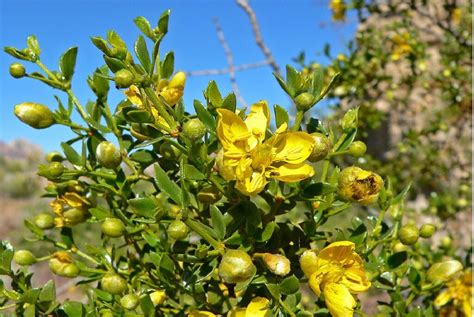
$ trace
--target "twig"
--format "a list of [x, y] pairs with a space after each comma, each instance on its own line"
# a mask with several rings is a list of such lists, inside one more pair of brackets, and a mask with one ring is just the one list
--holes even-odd
[[251, 25], [253, 30], [256, 43], [259, 46], [268, 62], [268, 64], [272, 67], [273, 71], [279, 75], [281, 75], [280, 69], [273, 56], [269, 48], [268, 48], [263, 40], [258, 22], [255, 13], [247, 0], [236, 0], [236, 2], [247, 14], [250, 20]]
[[232, 87], [233, 90], [237, 98], [246, 109], [247, 104], [241, 95], [236, 81], [234, 61], [232, 52], [228, 44], [225, 39], [224, 33], [217, 17], [213, 17], [213, 21], [215, 25], [218, 38], [224, 50], [226, 56], [228, 67], [228, 71]]
[[[195, 76], [199, 76], [220, 75], [229, 74], [230, 71], [229, 68], [223, 68], [219, 69], [208, 69], [192, 71], [187, 71], [186, 74], [189, 77]], [[234, 66], [234, 70], [235, 72], [248, 70], [251, 69], [262, 67], [269, 65], [269, 62], [266, 60], [265, 60], [253, 63], [248, 63]]]

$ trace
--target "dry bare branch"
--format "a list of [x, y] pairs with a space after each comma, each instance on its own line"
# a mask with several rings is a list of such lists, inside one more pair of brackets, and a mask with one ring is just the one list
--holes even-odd
[[[221, 75], [229, 74], [229, 68], [223, 68], [219, 69], [208, 69], [192, 71], [187, 71], [186, 74], [188, 77], [197, 76]], [[253, 63], [248, 63], [234, 66], [234, 71], [236, 72], [248, 70], [266, 66], [269, 64], [268, 61], [265, 60]]]

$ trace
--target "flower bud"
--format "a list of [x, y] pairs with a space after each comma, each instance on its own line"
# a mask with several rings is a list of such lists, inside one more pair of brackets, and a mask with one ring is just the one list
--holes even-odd
[[105, 291], [110, 293], [116, 295], [123, 293], [127, 288], [127, 284], [126, 280], [119, 275], [115, 273], [107, 273], [102, 277], [101, 282], [101, 288]]
[[165, 143], [162, 143], [159, 149], [159, 153], [161, 154], [164, 159], [172, 160], [176, 160], [181, 155], [181, 151], [171, 144], [167, 142], [163, 142]]
[[186, 237], [188, 233], [188, 228], [186, 224], [183, 221], [179, 220], [173, 220], [168, 227], [167, 232], [170, 237], [174, 239], [179, 240], [186, 238]]
[[66, 252], [62, 251], [57, 251], [59, 252], [54, 253], [49, 261], [49, 265], [50, 269], [54, 274], [65, 277], [74, 278], [79, 274], [80, 270], [74, 262], [72, 257]]
[[12, 77], [17, 78], [21, 78], [25, 76], [26, 71], [24, 65], [23, 65], [19, 63], [12, 63], [9, 68], [9, 72]]
[[122, 297], [120, 301], [122, 307], [127, 310], [133, 310], [138, 306], [139, 302], [139, 298], [137, 295], [133, 294], [127, 294]]
[[444, 282], [448, 281], [454, 277], [458, 273], [462, 271], [463, 265], [459, 261], [455, 260], [449, 260], [433, 264], [427, 271], [427, 279], [432, 282]]
[[294, 100], [296, 106], [299, 111], [306, 111], [310, 109], [315, 103], [316, 99], [313, 95], [307, 92], [306, 92], [299, 94]]
[[52, 215], [45, 213], [41, 213], [36, 216], [35, 215], [34, 221], [35, 225], [41, 229], [46, 230], [46, 229], [50, 229], [54, 227], [54, 218]]
[[53, 178], [58, 178], [62, 175], [64, 170], [64, 166], [59, 162], [51, 162], [48, 167], [48, 171], [50, 176]]
[[168, 88], [176, 88], [182, 90], [184, 89], [185, 84], [186, 80], [186, 76], [184, 72], [180, 71], [181, 72], [177, 72], [172, 78], [168, 84]]
[[355, 157], [359, 157], [363, 156], [366, 152], [367, 151], [367, 147], [365, 143], [361, 141], [354, 141], [350, 146], [347, 152]]
[[358, 108], [353, 108], [355, 109], [349, 109], [345, 114], [341, 122], [341, 126], [344, 133], [348, 133], [357, 128], [358, 124]]
[[376, 201], [380, 191], [384, 185], [382, 178], [378, 174], [364, 170], [358, 167], [352, 166], [343, 169], [340, 173], [338, 181], [339, 195], [343, 198], [347, 200], [359, 203], [363, 205], [367, 205]]
[[19, 265], [24, 266], [29, 266], [36, 263], [37, 261], [36, 257], [33, 254], [33, 253], [27, 250], [19, 250], [14, 253], [13, 257], [13, 261]]
[[310, 135], [312, 136], [314, 141], [314, 145], [313, 150], [311, 154], [307, 159], [311, 162], [315, 162], [319, 161], [323, 159], [327, 156], [331, 149], [331, 143], [328, 137], [327, 138], [324, 134], [315, 132]]
[[65, 225], [69, 226], [73, 226], [82, 223], [86, 220], [88, 215], [86, 211], [82, 209], [74, 208], [73, 208], [63, 212], [63, 217], [65, 221]]
[[419, 232], [415, 225], [406, 225], [402, 227], [398, 233], [398, 237], [401, 243], [405, 245], [412, 245], [416, 243], [419, 237]]
[[25, 102], [15, 106], [14, 111], [15, 115], [24, 123], [36, 129], [43, 129], [49, 127], [55, 123], [53, 112], [46, 106], [41, 104], [29, 102]]
[[288, 274], [289, 274], [291, 267], [289, 259], [284, 256], [279, 254], [275, 254], [265, 253], [262, 258], [263, 262], [268, 270], [274, 274], [280, 276], [284, 276]]
[[117, 168], [120, 164], [122, 160], [121, 154], [119, 149], [112, 143], [107, 141], [102, 141], [97, 147], [96, 152], [96, 156], [98, 161], [102, 166], [106, 168], [113, 169]]
[[77, 277], [79, 275], [80, 271], [76, 264], [74, 263], [70, 263], [72, 264], [66, 264], [63, 268], [60, 275], [64, 277], [73, 278]]
[[252, 277], [256, 269], [254, 265], [250, 256], [245, 252], [241, 250], [228, 250], [223, 256], [218, 268], [219, 272], [219, 276], [224, 280], [224, 282], [233, 284], [245, 281]]
[[300, 266], [305, 276], [309, 278], [312, 274], [314, 272], [317, 270], [317, 254], [315, 250], [305, 250], [301, 256], [300, 259]]
[[441, 241], [441, 247], [445, 249], [447, 249], [451, 248], [452, 244], [452, 239], [448, 236], [443, 236], [445, 237], [441, 238], [440, 243]]
[[198, 192], [197, 197], [200, 202], [212, 204], [220, 200], [222, 196], [222, 195], [214, 186], [204, 187], [201, 191]]
[[50, 163], [53, 162], [60, 162], [64, 161], [64, 157], [58, 152], [54, 151], [50, 152], [46, 155], [46, 161]]
[[197, 118], [195, 118], [187, 121], [183, 126], [183, 134], [190, 139], [194, 141], [196, 141], [202, 138], [205, 134], [207, 130], [205, 125]]
[[397, 242], [393, 247], [393, 251], [396, 253], [406, 251], [408, 250], [408, 247], [402, 243], [401, 242]]
[[155, 306], [157, 306], [162, 305], [166, 298], [166, 294], [165, 292], [161, 290], [158, 290], [153, 292], [149, 295], [151, 300]]
[[436, 226], [435, 226], [431, 224], [423, 224], [420, 229], [420, 236], [423, 238], [431, 238], [436, 231]]
[[115, 75], [115, 83], [117, 88], [127, 88], [131, 86], [133, 84], [134, 80], [134, 76], [129, 70], [125, 69], [120, 69]]
[[102, 224], [101, 228], [104, 235], [114, 238], [120, 237], [124, 234], [125, 230], [125, 226], [123, 222], [120, 219], [116, 218], [106, 218]]

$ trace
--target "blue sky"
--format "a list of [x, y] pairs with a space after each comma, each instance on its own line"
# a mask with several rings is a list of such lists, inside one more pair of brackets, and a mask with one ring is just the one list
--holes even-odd
[[[141, 15], [149, 19], [154, 26], [158, 18], [165, 9], [171, 9], [170, 30], [162, 46], [162, 54], [169, 50], [175, 51], [175, 69], [186, 71], [227, 67], [224, 51], [217, 38], [212, 18], [218, 16], [236, 64], [256, 62], [265, 59], [255, 43], [247, 15], [231, 0], [201, 0], [197, 1], [183, 0], [168, 1], [92, 0], [0, 0], [0, 47], [13, 46], [23, 49], [27, 35], [34, 34], [38, 37], [42, 51], [41, 61], [52, 69], [56, 69], [59, 56], [71, 46], [80, 46], [73, 85], [73, 89], [84, 105], [93, 95], [86, 83], [87, 76], [104, 63], [101, 54], [91, 43], [90, 36], [99, 35], [105, 37], [107, 30], [113, 29], [119, 33], [131, 48], [139, 32], [133, 22], [134, 18]], [[344, 45], [352, 36], [356, 27], [355, 23], [331, 24], [331, 14], [325, 0], [252, 0], [251, 4], [257, 15], [264, 40], [281, 68], [304, 49], [308, 58], [322, 63], [327, 62], [321, 53], [325, 43], [330, 43], [333, 55], [345, 51]], [[8, 74], [8, 66], [16, 60], [1, 51], [0, 56], [0, 140], [8, 142], [18, 138], [25, 138], [40, 145], [45, 151], [59, 150], [59, 143], [72, 135], [65, 127], [54, 127], [44, 130], [35, 130], [21, 123], [13, 114], [13, 106], [24, 101], [35, 101], [56, 108], [55, 93], [66, 103], [65, 95], [31, 79], [13, 79]], [[287, 107], [288, 100], [274, 79], [270, 67], [264, 67], [237, 73], [237, 81], [242, 95], [248, 104], [265, 98], [271, 105], [277, 103]], [[202, 91], [210, 80], [216, 80], [222, 92], [226, 93], [232, 91], [228, 75], [192, 77], [188, 79], [184, 99], [186, 105], [189, 110], [193, 99], [203, 100]], [[117, 102], [123, 97], [120, 92], [115, 92], [110, 100]], [[35, 65], [27, 64], [27, 72], [36, 70]]]

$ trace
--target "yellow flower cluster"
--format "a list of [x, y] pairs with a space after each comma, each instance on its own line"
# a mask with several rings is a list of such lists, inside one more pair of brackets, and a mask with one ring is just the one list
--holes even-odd
[[396, 34], [392, 37], [392, 41], [394, 44], [394, 48], [391, 55], [391, 59], [394, 61], [398, 61], [399, 60], [403, 57], [413, 52], [413, 48], [410, 44], [411, 38], [410, 34], [408, 32], [404, 32], [400, 34]]
[[222, 176], [227, 180], [235, 180], [237, 189], [246, 195], [252, 196], [262, 191], [271, 178], [286, 182], [297, 182], [314, 175], [314, 171], [311, 165], [304, 163], [312, 152], [314, 144], [313, 138], [305, 132], [288, 132], [286, 123], [282, 124], [271, 138], [266, 139], [266, 132], [270, 122], [270, 113], [266, 101], [260, 101], [252, 106], [250, 113], [244, 120], [232, 111], [225, 109], [217, 109], [219, 117], [217, 127], [217, 134], [223, 148], [217, 157], [216, 164]]
[[342, 21], [345, 19], [346, 5], [344, 2], [344, 0], [331, 0], [330, 5], [329, 5], [332, 12], [332, 17], [333, 21]]
[[50, 205], [57, 216], [54, 220], [56, 227], [72, 226], [85, 221], [87, 217], [87, 211], [89, 207], [89, 202], [78, 194], [76, 193], [68, 192], [61, 196], [57, 198], [50, 203]]
[[473, 291], [472, 280], [472, 271], [467, 271], [462, 274], [453, 280], [447, 283], [447, 289], [440, 293], [435, 300], [434, 304], [439, 307], [444, 306], [451, 302], [454, 309], [461, 308], [465, 316], [472, 316], [472, 295]]
[[[270, 317], [269, 300], [262, 297], [257, 297], [253, 298], [247, 307], [235, 307], [227, 313], [227, 317]], [[187, 315], [190, 317], [218, 317], [214, 313], [206, 311], [194, 311]]]
[[323, 294], [327, 306], [333, 317], [352, 317], [356, 303], [352, 294], [357, 294], [366, 291], [370, 288], [371, 284], [366, 277], [363, 262], [359, 255], [355, 251], [355, 243], [348, 241], [339, 241], [330, 244], [318, 253], [313, 250], [308, 250], [304, 252], [300, 259], [300, 264], [305, 276], [309, 278], [309, 284], [314, 293], [319, 296]]

